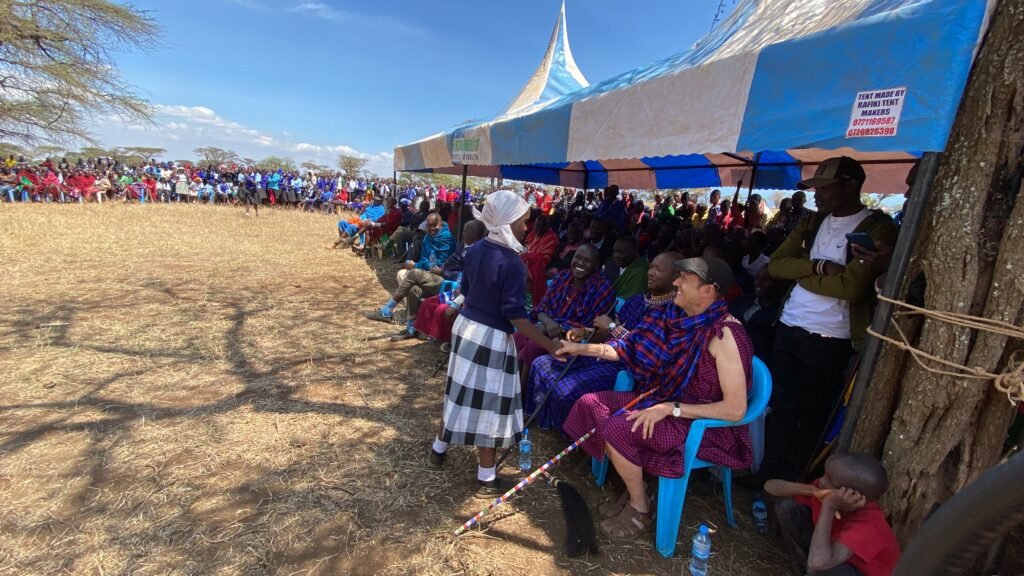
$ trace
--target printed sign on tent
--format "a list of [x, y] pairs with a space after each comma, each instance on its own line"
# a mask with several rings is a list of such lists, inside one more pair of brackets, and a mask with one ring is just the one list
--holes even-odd
[[851, 113], [850, 121], [846, 134], [846, 138], [869, 137], [890, 137], [896, 135], [906, 92], [905, 87], [859, 92], [855, 99]]
[[480, 138], [453, 138], [452, 161], [455, 164], [462, 164], [478, 162], [480, 157], [479, 151], [480, 147]]

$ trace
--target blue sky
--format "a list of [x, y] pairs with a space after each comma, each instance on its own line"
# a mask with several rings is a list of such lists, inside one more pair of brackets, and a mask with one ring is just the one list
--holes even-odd
[[[481, 0], [414, 1], [186, 0], [180, 2], [136, 0], [163, 28], [163, 42], [146, 51], [128, 53], [117, 58], [123, 77], [156, 106], [158, 127], [128, 126], [109, 120], [98, 122], [95, 132], [104, 145], [154, 145], [168, 149], [171, 159], [192, 157], [191, 150], [204, 144], [227, 148], [256, 159], [273, 154], [331, 164], [340, 152], [368, 157], [370, 169], [390, 175], [393, 147], [423, 138], [468, 119], [485, 119], [500, 111], [521, 89], [541, 60], [559, 11], [560, 0], [521, 0], [500, 3]], [[647, 0], [638, 3], [615, 0], [566, 0], [569, 39], [576, 62], [591, 83], [684, 50], [709, 31], [719, 0]]]

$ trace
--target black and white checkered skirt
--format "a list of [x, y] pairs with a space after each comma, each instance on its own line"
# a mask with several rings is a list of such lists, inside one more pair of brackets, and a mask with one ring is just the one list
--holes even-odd
[[510, 334], [459, 316], [453, 327], [451, 352], [447, 377], [443, 412], [444, 430], [441, 440], [453, 444], [492, 448], [501, 448], [516, 444], [521, 438], [523, 419], [522, 402], [515, 344]]

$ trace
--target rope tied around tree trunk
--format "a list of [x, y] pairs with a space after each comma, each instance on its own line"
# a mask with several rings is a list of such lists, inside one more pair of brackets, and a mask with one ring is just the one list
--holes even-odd
[[[868, 327], [868, 334], [909, 353], [919, 366], [931, 373], [949, 376], [979, 380], [991, 380], [996, 388], [1006, 395], [1011, 406], [1024, 401], [1024, 362], [1018, 349], [1011, 355], [1004, 371], [998, 374], [992, 374], [978, 366], [972, 367], [961, 365], [925, 352], [911, 345], [904, 331], [896, 321], [891, 324], [899, 335], [900, 341], [879, 333]], [[894, 317], [909, 316], [922, 316], [954, 325], [1007, 337], [1024, 341], [1024, 328], [997, 320], [957, 313], [926, 309], [901, 301], [878, 295], [878, 299], [906, 309], [893, 314]], [[950, 370], [929, 366], [925, 361], [948, 367]]]

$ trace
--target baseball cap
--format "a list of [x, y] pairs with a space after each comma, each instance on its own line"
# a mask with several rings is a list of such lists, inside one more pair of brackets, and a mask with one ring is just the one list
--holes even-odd
[[725, 295], [734, 284], [734, 275], [729, 265], [722, 259], [711, 257], [696, 257], [674, 261], [674, 265], [679, 271], [692, 273], [696, 275], [705, 283], [715, 285], [720, 295]]
[[860, 183], [864, 182], [866, 177], [863, 169], [859, 162], [847, 156], [841, 156], [828, 159], [819, 164], [814, 175], [810, 178], [798, 182], [797, 187], [802, 190], [831, 184], [841, 180], [852, 179]]

